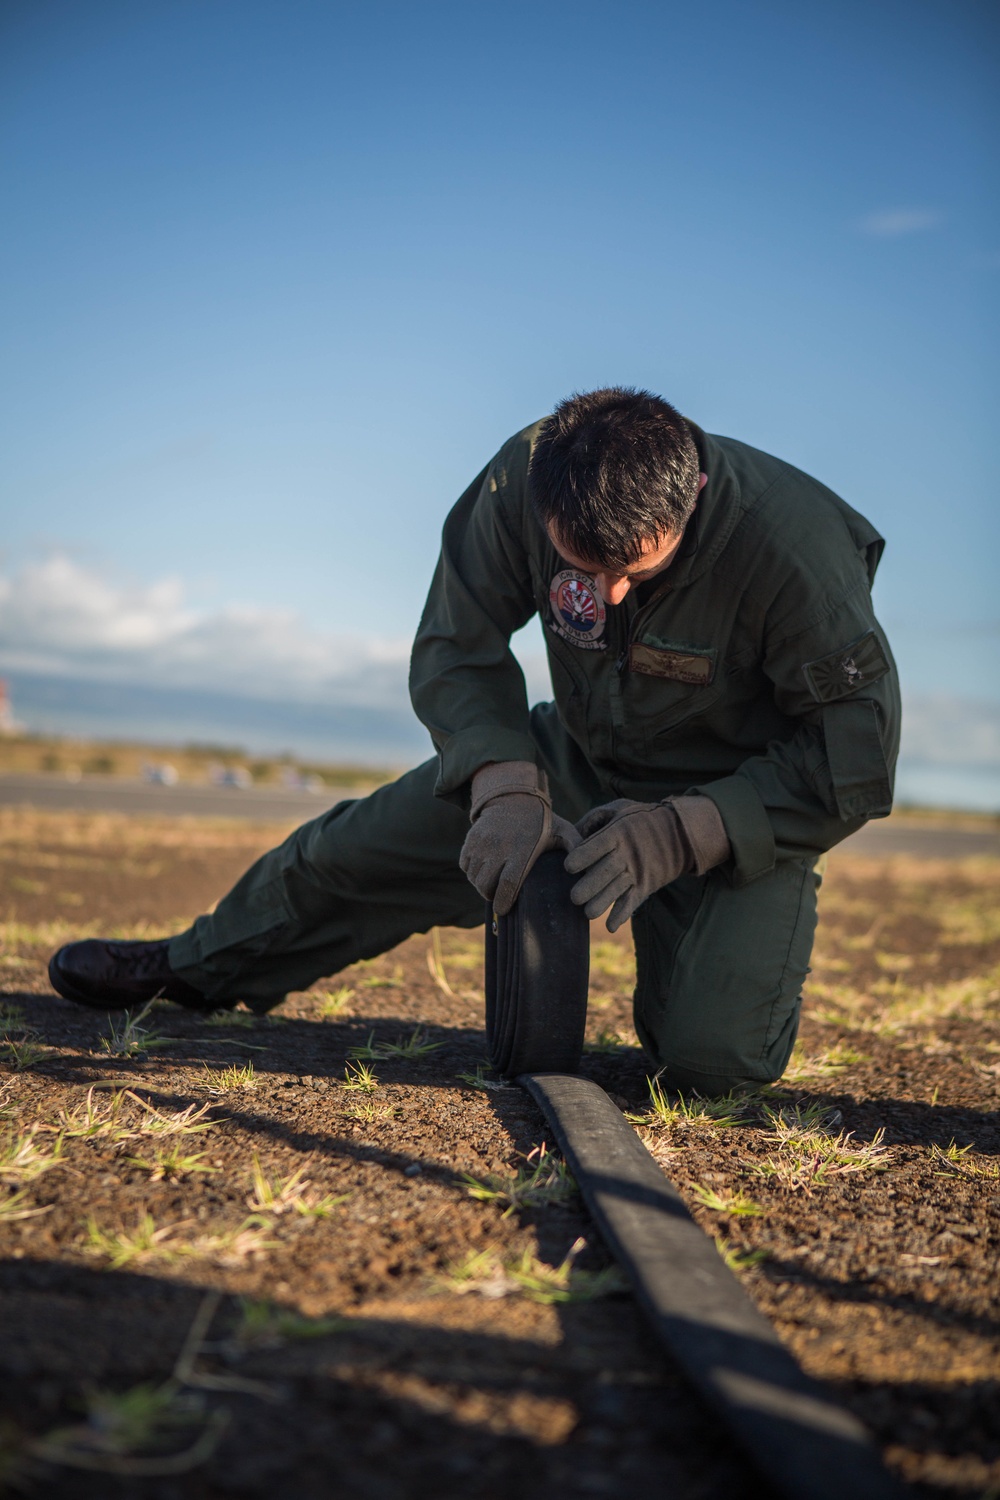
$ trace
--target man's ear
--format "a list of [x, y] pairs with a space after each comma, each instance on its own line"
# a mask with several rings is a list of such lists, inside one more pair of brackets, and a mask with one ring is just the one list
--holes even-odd
[[700, 493], [708, 482], [708, 477], [706, 473], [700, 471], [699, 480], [698, 493]]

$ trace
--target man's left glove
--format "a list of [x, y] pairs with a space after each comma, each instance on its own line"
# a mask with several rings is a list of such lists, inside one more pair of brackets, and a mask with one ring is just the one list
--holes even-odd
[[584, 906], [588, 918], [595, 919], [611, 906], [606, 928], [614, 933], [651, 894], [686, 873], [702, 874], [729, 858], [730, 843], [716, 805], [709, 797], [693, 794], [653, 804], [621, 799], [591, 810], [576, 825], [584, 841], [566, 857], [565, 868], [571, 874], [581, 876], [570, 892], [574, 904]]
[[553, 813], [545, 774], [532, 762], [493, 762], [479, 769], [472, 778], [471, 826], [458, 859], [462, 870], [481, 896], [492, 902], [497, 916], [508, 914], [526, 878], [539, 856], [549, 848], [573, 849], [581, 840], [573, 824]]

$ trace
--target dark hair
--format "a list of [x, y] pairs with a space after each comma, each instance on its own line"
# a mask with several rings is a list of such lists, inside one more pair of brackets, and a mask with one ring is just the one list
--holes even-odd
[[645, 547], [681, 530], [694, 509], [699, 490], [700, 458], [687, 421], [668, 402], [646, 391], [615, 387], [572, 396], [559, 404], [540, 429], [528, 471], [528, 491], [536, 515], [582, 560], [623, 568], [636, 563]]

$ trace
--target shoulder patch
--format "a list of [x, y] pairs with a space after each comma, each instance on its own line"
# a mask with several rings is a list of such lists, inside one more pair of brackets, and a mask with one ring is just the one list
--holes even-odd
[[832, 702], [843, 698], [881, 679], [891, 668], [874, 630], [869, 630], [862, 636], [826, 656], [804, 664], [802, 669], [813, 697], [820, 703]]

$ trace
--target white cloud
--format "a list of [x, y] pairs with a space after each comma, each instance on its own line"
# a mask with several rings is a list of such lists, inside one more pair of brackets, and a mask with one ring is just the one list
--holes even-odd
[[954, 696], [932, 695], [908, 695], [904, 702], [902, 756], [907, 760], [958, 767], [990, 769], [1000, 768], [1000, 704]]
[[915, 233], [935, 227], [941, 220], [941, 215], [935, 211], [924, 208], [898, 208], [875, 212], [868, 215], [860, 221], [859, 227], [863, 233], [877, 237], [895, 237]]
[[[316, 631], [292, 611], [233, 606], [214, 612], [187, 605], [182, 581], [172, 577], [141, 587], [122, 585], [60, 553], [0, 577], [0, 670], [165, 688], [204, 689], [266, 700], [396, 710], [408, 704], [407, 676], [411, 642], [409, 638], [333, 635]], [[528, 638], [517, 649], [532, 702], [552, 696], [540, 638]]]
[[168, 687], [205, 688], [265, 699], [334, 701], [361, 706], [397, 705], [405, 694], [410, 642], [402, 639], [335, 636], [312, 631], [294, 612], [240, 606], [210, 612], [187, 605], [181, 581], [172, 577], [140, 588], [121, 585], [61, 554], [0, 577], [0, 665], [7, 670]]
[[[0, 577], [0, 670], [163, 688], [199, 689], [275, 702], [321, 704], [332, 707], [398, 710], [409, 703], [406, 684], [410, 640], [398, 638], [330, 635], [313, 630], [294, 612], [244, 607], [200, 611], [186, 602], [182, 581], [171, 577], [147, 586], [124, 586], [61, 554]], [[902, 754], [907, 762], [983, 769], [1000, 767], [1000, 704], [958, 696], [910, 694], [905, 703]], [[525, 672], [531, 701], [552, 697], [540, 630], [529, 628], [515, 645]]]

